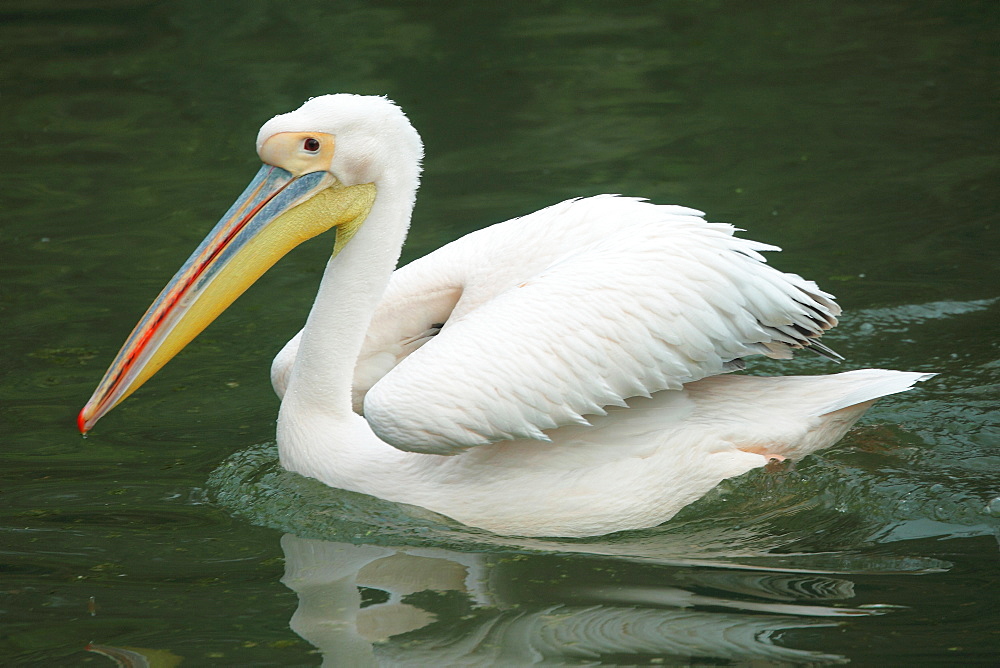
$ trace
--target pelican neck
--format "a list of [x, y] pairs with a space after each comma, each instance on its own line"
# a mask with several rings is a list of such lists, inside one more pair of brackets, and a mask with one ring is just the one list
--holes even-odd
[[371, 211], [355, 235], [342, 251], [328, 261], [315, 299], [302, 332], [302, 338], [291, 373], [285, 399], [331, 416], [346, 417], [352, 415], [351, 386], [355, 366], [373, 315], [399, 259], [411, 218], [416, 189], [416, 177], [408, 187], [404, 178], [376, 180], [376, 196]]

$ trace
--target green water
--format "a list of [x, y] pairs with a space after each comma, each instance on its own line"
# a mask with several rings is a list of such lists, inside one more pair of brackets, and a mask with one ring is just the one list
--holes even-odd
[[[0, 158], [4, 167], [0, 226], [1, 424], [0, 665], [115, 665], [86, 644], [137, 650], [149, 665], [405, 665], [752, 664], [964, 665], [996, 663], [1000, 644], [997, 536], [1000, 529], [1000, 296], [998, 292], [997, 5], [990, 2], [548, 2], [501, 4], [447, 2], [74, 2], [10, 0], [0, 7]], [[426, 169], [405, 261], [472, 230], [572, 196], [616, 192], [694, 206], [785, 249], [770, 262], [820, 281], [845, 307], [844, 323], [825, 339], [856, 368], [872, 366], [941, 372], [917, 391], [885, 400], [836, 448], [783, 469], [755, 472], [726, 483], [661, 528], [584, 541], [529, 541], [496, 537], [374, 499], [338, 492], [279, 470], [272, 443], [277, 403], [266, 378], [270, 358], [302, 324], [331, 243], [322, 239], [295, 251], [170, 365], [82, 439], [72, 421], [138, 316], [257, 169], [252, 140], [260, 123], [313, 95], [341, 91], [387, 94], [402, 105], [426, 141]], [[752, 364], [754, 373], [819, 373], [833, 370], [820, 359]], [[373, 564], [400, 564], [417, 584], [373, 576]]]

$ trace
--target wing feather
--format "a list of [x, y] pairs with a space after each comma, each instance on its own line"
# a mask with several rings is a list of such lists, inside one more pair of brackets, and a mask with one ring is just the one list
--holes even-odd
[[[740, 367], [740, 358], [755, 354], [788, 358], [792, 349], [807, 346], [836, 322], [837, 304], [811, 281], [770, 268], [760, 253], [776, 247], [735, 237], [732, 225], [706, 223], [695, 210], [658, 206], [632, 199], [604, 196], [568, 202], [476, 233], [424, 259], [428, 262], [466, 263], [463, 297], [438, 335], [404, 359], [369, 390], [364, 400], [364, 414], [380, 438], [404, 450], [445, 454], [504, 439], [547, 439], [543, 431], [568, 424], [587, 424], [586, 415], [603, 414], [606, 406], [624, 406], [628, 398], [681, 387], [685, 383]], [[540, 235], [560, 253], [546, 255], [533, 246]], [[462, 302], [475, 296], [475, 308]]]

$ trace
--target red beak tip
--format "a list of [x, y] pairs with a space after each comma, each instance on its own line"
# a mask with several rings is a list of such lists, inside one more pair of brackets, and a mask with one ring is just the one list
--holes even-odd
[[86, 435], [88, 431], [88, 428], [86, 424], [86, 420], [83, 413], [83, 409], [77, 416], [77, 426], [79, 430], [82, 435]]

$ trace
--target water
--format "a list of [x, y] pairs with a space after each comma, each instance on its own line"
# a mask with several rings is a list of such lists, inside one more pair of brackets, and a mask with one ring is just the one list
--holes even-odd
[[[987, 664], [1000, 652], [996, 595], [1000, 449], [998, 329], [995, 111], [997, 11], [994, 3], [638, 3], [544, 2], [512, 8], [471, 3], [14, 2], [0, 9], [4, 185], [0, 246], [0, 304], [6, 341], [0, 363], [3, 558], [1, 654], [9, 665], [114, 665], [108, 654], [137, 665], [259, 665], [382, 664], [742, 664]], [[471, 230], [573, 196], [615, 191], [698, 207], [786, 250], [770, 262], [816, 279], [840, 298], [848, 316], [826, 340], [855, 367], [875, 366], [941, 372], [917, 391], [885, 400], [837, 448], [786, 467], [728, 481], [663, 527], [579, 542], [496, 538], [411, 509], [325, 488], [279, 470], [273, 456], [274, 399], [265, 374], [269, 359], [302, 323], [330, 245], [322, 239], [293, 252], [175, 361], [82, 440], [72, 421], [137, 317], [256, 170], [252, 141], [259, 123], [315, 94], [338, 91], [389, 94], [406, 109], [427, 145], [426, 172], [404, 261]], [[791, 363], [754, 363], [757, 373], [826, 373], [826, 362], [804, 358]]]

